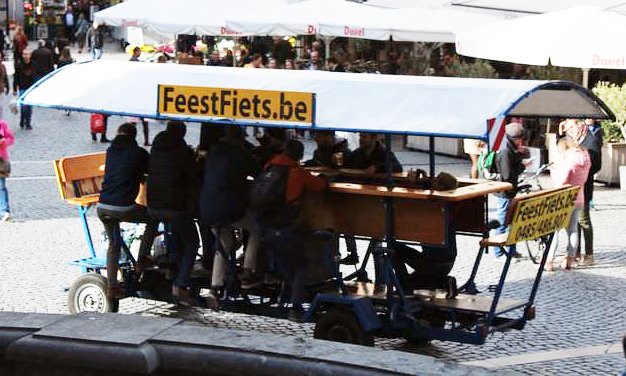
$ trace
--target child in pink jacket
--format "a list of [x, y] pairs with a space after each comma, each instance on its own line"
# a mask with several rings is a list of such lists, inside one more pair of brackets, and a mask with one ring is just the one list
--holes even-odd
[[[570, 269], [575, 255], [579, 240], [578, 227], [578, 217], [584, 202], [584, 185], [586, 181], [591, 164], [590, 156], [586, 150], [578, 145], [575, 141], [569, 138], [565, 138], [559, 141], [558, 146], [560, 153], [560, 159], [551, 172], [551, 176], [555, 187], [560, 187], [568, 184], [580, 187], [578, 195], [575, 202], [575, 207], [568, 227], [564, 230], [567, 235], [567, 252], [561, 265], [565, 269]], [[554, 271], [554, 262], [557, 246], [558, 248], [558, 232], [554, 237], [551, 245], [548, 258], [545, 269], [548, 271]]]
[[11, 219], [9, 204], [8, 193], [6, 186], [6, 179], [10, 170], [9, 169], [9, 160], [8, 147], [12, 146], [14, 142], [14, 136], [10, 128], [6, 122], [0, 119], [0, 222], [10, 221]]

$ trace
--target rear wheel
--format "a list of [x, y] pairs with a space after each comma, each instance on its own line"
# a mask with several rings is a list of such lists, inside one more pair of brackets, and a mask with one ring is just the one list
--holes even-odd
[[542, 256], [544, 252], [546, 245], [544, 238], [536, 238], [538, 239], [528, 240], [523, 243], [527, 251], [527, 253], [531, 261], [535, 264], [540, 264]]
[[72, 283], [69, 291], [68, 302], [68, 310], [73, 314], [84, 312], [104, 313], [107, 312], [118, 312], [119, 300], [115, 299], [111, 300], [107, 299], [106, 295], [107, 283], [106, 278], [98, 274], [90, 273], [82, 276]]
[[314, 338], [338, 342], [370, 346], [374, 346], [374, 338], [372, 334], [366, 333], [351, 310], [344, 307], [334, 307], [320, 316], [316, 323], [314, 331]]

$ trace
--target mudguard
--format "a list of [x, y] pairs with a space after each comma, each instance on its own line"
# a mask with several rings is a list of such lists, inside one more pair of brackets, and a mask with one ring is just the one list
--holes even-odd
[[311, 322], [316, 312], [323, 308], [326, 309], [334, 305], [342, 305], [348, 308], [353, 312], [362, 328], [368, 332], [382, 328], [382, 324], [375, 312], [371, 299], [366, 297], [332, 294], [318, 294], [314, 299], [306, 313], [305, 318], [305, 322]]

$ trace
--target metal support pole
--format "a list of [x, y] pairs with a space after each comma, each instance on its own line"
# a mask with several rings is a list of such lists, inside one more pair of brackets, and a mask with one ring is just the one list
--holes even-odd
[[[388, 246], [395, 239], [394, 222], [393, 197], [385, 197], [384, 201], [385, 205], [385, 214], [386, 212], [385, 227], [386, 241]], [[385, 134], [385, 145], [387, 150], [385, 162], [386, 184], [388, 189], [393, 189], [392, 163], [392, 158], [391, 147], [392, 145], [391, 134]]]
[[590, 69], [588, 68], [583, 68], [582, 71], [583, 75], [582, 82], [582, 86], [584, 86], [586, 88], [590, 87], [589, 86], [589, 75]]
[[431, 136], [429, 138], [429, 171], [430, 177], [434, 177], [435, 175], [435, 138]]
[[548, 237], [539, 267], [531, 292], [529, 299], [529, 304], [533, 304], [543, 272], [547, 259], [551, 245], [553, 240], [557, 233], [551, 233]]
[[96, 257], [96, 255], [90, 231], [89, 226], [86, 215], [90, 207], [86, 206], [79, 206], [78, 208], [80, 217], [82, 222], [87, 242], [90, 253], [90, 256], [94, 258]]

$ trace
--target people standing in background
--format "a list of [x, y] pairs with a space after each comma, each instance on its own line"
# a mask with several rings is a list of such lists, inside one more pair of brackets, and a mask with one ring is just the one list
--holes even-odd
[[16, 33], [14, 37], [13, 43], [14, 59], [14, 66], [17, 67], [18, 63], [21, 61], [23, 53], [28, 47], [28, 39], [25, 33], [23, 28], [20, 26], [16, 26]]
[[262, 68], [263, 66], [263, 58], [260, 54], [256, 53], [250, 57], [250, 62], [246, 64], [242, 67], [247, 68]]
[[96, 27], [93, 23], [88, 30], [86, 36], [87, 39], [91, 48], [92, 55], [92, 59], [96, 60], [101, 58], [102, 54], [103, 45], [104, 37], [102, 32], [103, 28], [101, 27]]
[[63, 16], [63, 22], [65, 26], [66, 30], [66, 33], [68, 40], [70, 44], [74, 44], [75, 40], [75, 36], [74, 35], [75, 31], [74, 26], [75, 28], [75, 18], [72, 7], [71, 5], [68, 5], [66, 11]]
[[[31, 52], [27, 49], [22, 52], [22, 58], [16, 68], [13, 84], [13, 94], [16, 96], [31, 87], [36, 80], [35, 77], [35, 69], [31, 57]], [[22, 105], [20, 108], [20, 128], [22, 129], [31, 130], [32, 107], [27, 105]]]
[[6, 185], [6, 179], [10, 173], [10, 169], [8, 148], [14, 144], [14, 136], [10, 128], [6, 122], [0, 119], [0, 223], [10, 221], [12, 220], [10, 212], [8, 192]]
[[[588, 152], [569, 137], [565, 137], [558, 142], [558, 147], [560, 154], [560, 158], [558, 162], [551, 171], [551, 176], [555, 187], [561, 187], [568, 184], [579, 187], [580, 189], [577, 196], [569, 225], [565, 230], [567, 237], [567, 252], [561, 265], [562, 268], [567, 270], [571, 269], [579, 241], [579, 223], [578, 219], [584, 203], [584, 187], [591, 165], [591, 160]], [[554, 261], [558, 244], [558, 233], [555, 233], [549, 252], [549, 256], [545, 266], [545, 271], [554, 271]]]
[[32, 63], [34, 67], [35, 73], [35, 82], [54, 70], [54, 56], [52, 51], [45, 46], [45, 40], [38, 40], [38, 48], [32, 52]]
[[276, 59], [273, 58], [269, 58], [267, 68], [271, 69], [275, 69], [277, 68], [277, 64]]
[[345, 72], [344, 68], [340, 63], [337, 58], [330, 56], [327, 60], [327, 70], [333, 72]]
[[307, 70], [322, 70], [322, 68], [320, 60], [320, 55], [319, 51], [315, 50], [312, 50], [310, 54], [310, 61]]
[[5, 32], [4, 28], [0, 27], [0, 51], [2, 52], [4, 51], [6, 46], [5, 45]]
[[79, 49], [78, 53], [82, 53], [86, 40], [86, 35], [89, 28], [89, 24], [87, 20], [85, 20], [85, 16], [81, 13], [76, 24], [75, 32], [74, 37], [78, 44]]
[[[67, 65], [71, 64], [75, 62], [71, 55], [70, 47], [68, 46], [64, 46], [60, 52], [59, 61], [58, 59], [57, 68], [59, 69]], [[72, 112], [68, 110], [65, 112], [68, 117], [71, 113]]]
[[132, 55], [129, 61], [138, 62], [141, 54], [141, 48], [139, 47], [134, 47]]
[[9, 94], [10, 87], [8, 79], [8, 75], [6, 69], [6, 68], [2, 62], [4, 59], [4, 52], [0, 50], [0, 119], [4, 119], [4, 107], [6, 99], [5, 96]]
[[479, 157], [484, 147], [484, 142], [480, 140], [468, 139], [463, 140], [464, 149], [464, 153], [469, 155], [471, 162], [470, 178], [474, 179], [479, 179], [478, 172], [478, 165]]
[[71, 51], [69, 46], [65, 46], [62, 50], [60, 54], [59, 61], [57, 67], [60, 68], [73, 63], [76, 61], [71, 57]]
[[291, 70], [295, 70], [295, 66], [292, 60], [286, 60], [285, 62], [284, 69]]
[[[103, 120], [103, 132], [101, 133], [100, 140], [101, 143], [110, 143], [111, 141], [107, 138], [106, 134], [108, 127], [108, 121], [109, 115], [102, 115], [103, 117], [102, 122]], [[97, 141], [97, 134], [92, 131], [91, 134], [92, 141], [95, 142]]]
[[[593, 186], [594, 175], [600, 171], [602, 164], [602, 156], [601, 152], [602, 146], [602, 140], [591, 132], [589, 132], [588, 125], [583, 122], [572, 119], [568, 119], [559, 125], [559, 133], [567, 135], [588, 151], [591, 161], [591, 167], [589, 171], [587, 180], [584, 186], [584, 203], [578, 219], [585, 245], [585, 254], [581, 262], [582, 266], [590, 266], [595, 264], [593, 238], [593, 228], [590, 216], [590, 208], [593, 197], [594, 184]], [[581, 247], [579, 242], [578, 247]]]

